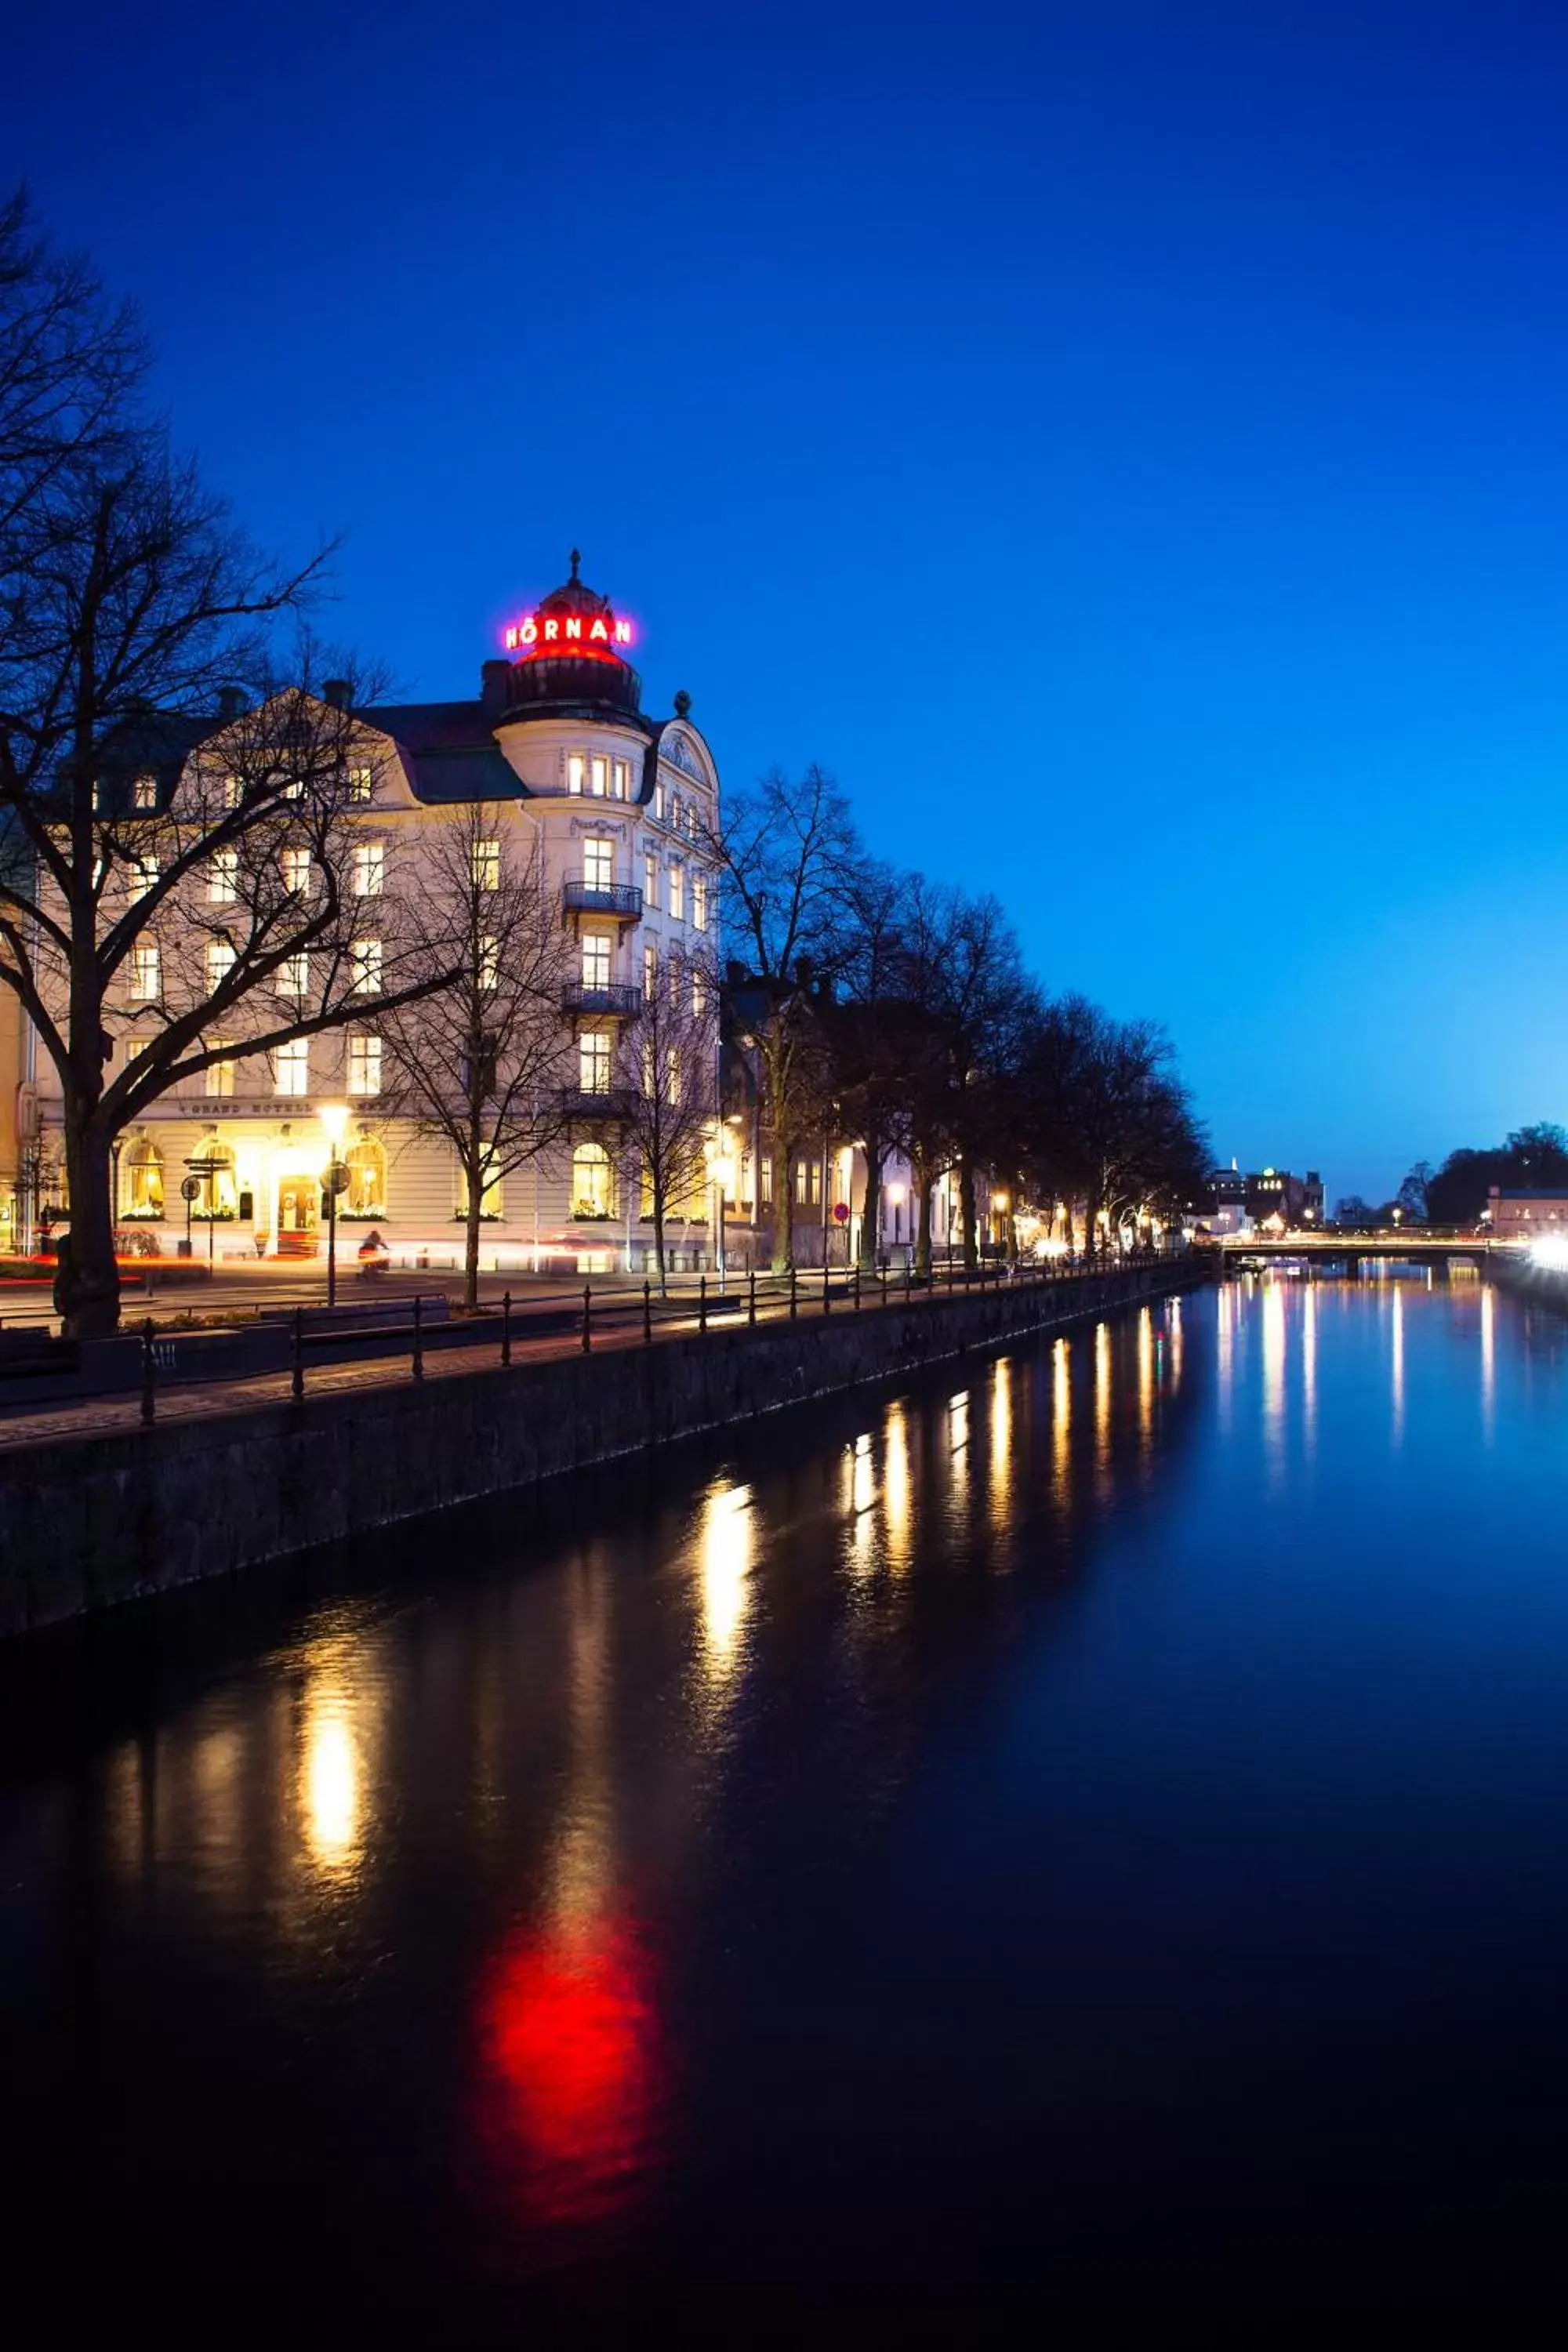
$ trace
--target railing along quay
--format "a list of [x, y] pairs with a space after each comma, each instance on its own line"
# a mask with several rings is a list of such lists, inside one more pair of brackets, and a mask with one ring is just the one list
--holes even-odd
[[994, 1260], [936, 1268], [921, 1277], [909, 1267], [797, 1269], [787, 1275], [749, 1273], [725, 1281], [705, 1276], [687, 1291], [660, 1294], [652, 1284], [584, 1284], [576, 1295], [533, 1304], [510, 1293], [469, 1316], [453, 1317], [446, 1295], [340, 1310], [297, 1308], [237, 1328], [155, 1328], [151, 1319], [115, 1340], [95, 1343], [114, 1376], [95, 1386], [34, 1379], [6, 1381], [0, 1364], [0, 1444], [17, 1415], [34, 1423], [55, 1407], [104, 1405], [139, 1391], [142, 1424], [156, 1423], [160, 1398], [170, 1392], [236, 1393], [236, 1402], [266, 1402], [281, 1378], [292, 1401], [302, 1403], [322, 1371], [358, 1367], [377, 1385], [426, 1378], [428, 1358], [461, 1357], [460, 1370], [479, 1370], [611, 1347], [652, 1346], [666, 1339], [825, 1320], [834, 1315], [917, 1310], [965, 1298], [1026, 1297], [1079, 1290], [1085, 1307], [1116, 1304], [1128, 1276], [1183, 1265], [1200, 1276], [1207, 1264], [1193, 1254], [1173, 1252], [1013, 1267]]

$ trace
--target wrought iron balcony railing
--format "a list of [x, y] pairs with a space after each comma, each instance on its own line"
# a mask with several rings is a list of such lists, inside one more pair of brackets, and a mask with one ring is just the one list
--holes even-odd
[[603, 883], [579, 876], [567, 878], [563, 885], [563, 905], [567, 911], [609, 915], [624, 919], [637, 919], [642, 914], [643, 894], [638, 886]]
[[577, 1123], [622, 1120], [630, 1115], [635, 1098], [630, 1089], [587, 1089], [568, 1087], [562, 1090], [560, 1100], [563, 1117]]
[[562, 992], [563, 1010], [569, 1013], [635, 1017], [640, 1011], [644, 1001], [642, 989], [634, 983], [611, 982], [600, 984], [576, 979], [564, 983]]

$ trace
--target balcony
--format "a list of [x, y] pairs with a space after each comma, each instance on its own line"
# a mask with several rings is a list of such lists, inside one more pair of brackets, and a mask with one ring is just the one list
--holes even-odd
[[605, 883], [580, 876], [566, 878], [563, 887], [563, 903], [566, 912], [610, 916], [625, 921], [635, 921], [641, 918], [644, 896], [639, 886]]
[[563, 1117], [573, 1123], [592, 1123], [621, 1120], [630, 1116], [636, 1099], [630, 1089], [587, 1089], [568, 1087], [562, 1090], [559, 1101]]
[[601, 984], [580, 980], [564, 982], [562, 991], [562, 1009], [569, 1014], [605, 1015], [628, 1018], [637, 1016], [644, 1002], [642, 989], [635, 983], [609, 982]]

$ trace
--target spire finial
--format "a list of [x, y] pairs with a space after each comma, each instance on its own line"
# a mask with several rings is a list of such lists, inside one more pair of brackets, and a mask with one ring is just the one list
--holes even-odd
[[574, 548], [570, 551], [571, 572], [571, 580], [574, 584], [578, 582], [581, 559], [580, 551]]

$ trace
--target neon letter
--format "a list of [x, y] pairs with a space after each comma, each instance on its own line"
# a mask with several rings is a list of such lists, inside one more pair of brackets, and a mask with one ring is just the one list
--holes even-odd
[[591, 640], [608, 642], [609, 633], [602, 617], [594, 619], [589, 634]]
[[558, 640], [559, 635], [559, 624], [554, 618], [545, 620], [543, 635], [547, 642]]
[[632, 635], [631, 624], [625, 620], [617, 620], [615, 624], [615, 641], [619, 644], [630, 644]]
[[565, 635], [568, 639], [580, 639], [582, 635], [582, 625], [579, 618], [568, 618], [565, 624]]
[[525, 645], [532, 645], [537, 641], [538, 630], [536, 620], [531, 616], [521, 625], [518, 633], [519, 643]]

